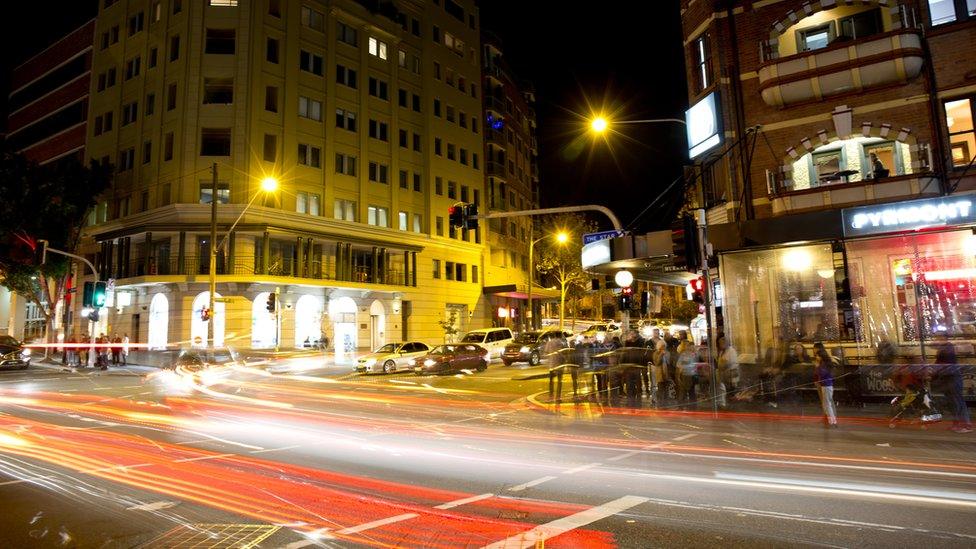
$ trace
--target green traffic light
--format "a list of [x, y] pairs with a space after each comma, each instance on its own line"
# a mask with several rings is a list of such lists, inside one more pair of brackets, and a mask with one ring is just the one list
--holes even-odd
[[106, 284], [103, 282], [96, 282], [95, 284], [94, 291], [92, 297], [92, 303], [95, 308], [101, 308], [105, 306], [106, 300]]

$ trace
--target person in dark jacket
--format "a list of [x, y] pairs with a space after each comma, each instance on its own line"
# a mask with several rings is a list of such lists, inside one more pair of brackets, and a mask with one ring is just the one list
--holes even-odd
[[963, 387], [961, 367], [958, 363], [955, 347], [943, 334], [935, 337], [937, 343], [935, 380], [937, 385], [936, 390], [945, 394], [953, 413], [954, 421], [951, 430], [962, 433], [972, 432], [972, 426], [968, 409], [963, 396]]
[[834, 364], [832, 358], [823, 348], [817, 350], [816, 356], [815, 377], [815, 382], [820, 398], [826, 421], [829, 427], [837, 427], [837, 420], [833, 397], [834, 380], [833, 371]]

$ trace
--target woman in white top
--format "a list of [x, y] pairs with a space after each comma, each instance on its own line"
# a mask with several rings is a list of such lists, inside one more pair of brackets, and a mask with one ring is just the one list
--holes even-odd
[[716, 362], [719, 381], [719, 386], [718, 405], [722, 407], [727, 407], [727, 392], [735, 392], [739, 379], [739, 367], [736, 350], [729, 345], [725, 334], [720, 334], [716, 341], [717, 345], [718, 353]]

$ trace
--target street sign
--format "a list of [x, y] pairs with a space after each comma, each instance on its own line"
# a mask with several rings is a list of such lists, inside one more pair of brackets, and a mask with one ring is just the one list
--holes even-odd
[[214, 300], [215, 303], [227, 303], [231, 302], [231, 298], [227, 297], [215, 297]]
[[584, 245], [608, 239], [623, 237], [626, 233], [622, 230], [610, 230], [608, 231], [604, 231], [593, 233], [588, 233], [583, 235], [583, 245]]
[[115, 282], [116, 282], [114, 278], [109, 278], [107, 281], [106, 286], [106, 290], [109, 291], [113, 291], [115, 287]]

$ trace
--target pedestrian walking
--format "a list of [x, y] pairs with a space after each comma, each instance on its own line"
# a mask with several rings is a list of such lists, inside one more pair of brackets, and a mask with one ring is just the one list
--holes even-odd
[[120, 364], [121, 346], [121, 339], [116, 333], [111, 336], [110, 343], [113, 345], [110, 347], [111, 357], [111, 362], [113, 366], [117, 366]]
[[130, 347], [130, 340], [128, 334], [124, 333], [121, 341], [122, 345], [121, 352], [121, 363], [123, 366], [127, 365], [127, 358], [129, 353]]
[[719, 335], [716, 341], [717, 349], [716, 367], [719, 381], [718, 390], [718, 405], [723, 408], [727, 408], [727, 393], [734, 393], [737, 389], [739, 378], [739, 367], [737, 354], [734, 348], [730, 346], [726, 337], [723, 333]]
[[972, 426], [968, 409], [963, 396], [963, 384], [961, 367], [958, 363], [955, 347], [943, 333], [935, 337], [937, 350], [936, 354], [935, 389], [944, 394], [952, 411], [954, 420], [950, 430], [961, 433], [967, 433], [972, 431]]
[[834, 363], [831, 356], [827, 353], [825, 349], [818, 349], [815, 359], [816, 361], [815, 372], [815, 384], [818, 390], [827, 425], [830, 427], [837, 427], [837, 421], [835, 408], [833, 398], [834, 380], [833, 371]]
[[678, 398], [680, 402], [692, 404], [696, 403], [696, 386], [698, 381], [697, 366], [697, 355], [693, 345], [688, 339], [680, 341], [677, 351], [678, 356], [676, 362], [678, 377], [678, 388], [679, 394]]

